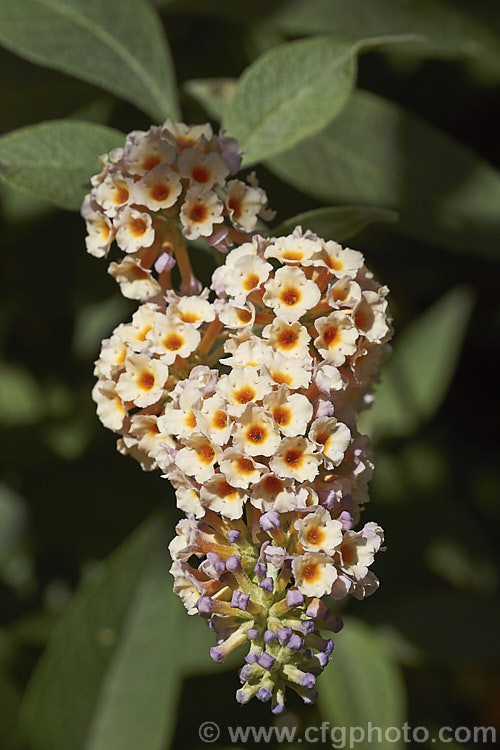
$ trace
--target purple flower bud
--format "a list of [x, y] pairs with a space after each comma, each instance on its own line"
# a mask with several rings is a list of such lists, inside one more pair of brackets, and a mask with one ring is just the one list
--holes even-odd
[[241, 609], [242, 611], [246, 611], [248, 604], [249, 598], [249, 594], [246, 594], [238, 590], [234, 590], [232, 594], [231, 602], [231, 606], [237, 608]]
[[281, 713], [283, 712], [285, 708], [285, 704], [283, 703], [277, 703], [276, 705], [272, 707], [271, 712], [276, 715]]
[[211, 612], [212, 606], [211, 598], [208, 596], [200, 596], [197, 601], [196, 605], [200, 614], [208, 614]]
[[234, 555], [227, 558], [226, 563], [226, 569], [229, 571], [234, 571], [238, 569], [241, 565], [241, 556]]
[[322, 668], [326, 666], [329, 661], [329, 656], [328, 656], [323, 652], [319, 652], [316, 656], [317, 659]]
[[155, 262], [154, 267], [158, 274], [160, 274], [165, 270], [171, 270], [175, 266], [176, 262], [175, 258], [169, 254], [165, 252], [160, 254]]
[[314, 620], [305, 620], [301, 622], [301, 628], [302, 632], [304, 635], [308, 635], [309, 633], [314, 632], [315, 626]]
[[277, 632], [278, 641], [282, 646], [286, 644], [292, 634], [292, 629], [288, 627], [289, 628], [280, 628]]
[[240, 689], [236, 691], [236, 701], [240, 703], [241, 704], [246, 704], [250, 700], [250, 696], [248, 692], [243, 689]]
[[314, 687], [314, 686], [316, 682], [316, 678], [312, 673], [308, 672], [306, 672], [301, 679], [301, 683], [303, 687], [310, 688]]
[[304, 596], [299, 590], [295, 589], [288, 589], [286, 597], [287, 605], [290, 607], [298, 606], [304, 603]]
[[224, 657], [218, 647], [211, 647], [210, 650], [210, 655], [213, 661], [217, 663], [221, 663], [224, 661]]
[[307, 696], [302, 696], [304, 703], [308, 705], [315, 703], [319, 694], [315, 691], [313, 691]]
[[241, 535], [240, 531], [238, 530], [230, 530], [228, 531], [227, 531], [226, 535], [230, 543], [234, 543], [240, 539]]
[[274, 582], [272, 578], [270, 577], [266, 577], [259, 585], [262, 589], [270, 593], [272, 593], [274, 589]]
[[269, 629], [265, 631], [264, 636], [264, 641], [267, 643], [272, 642], [276, 637], [276, 633], [273, 631]]
[[342, 523], [342, 528], [345, 532], [353, 528], [353, 517], [346, 509], [339, 514], [338, 520]]
[[252, 666], [248, 664], [246, 664], [240, 669], [239, 673], [240, 681], [244, 683], [245, 682], [250, 678], [253, 672]]
[[286, 554], [286, 550], [282, 547], [272, 545], [268, 545], [265, 550], [263, 554], [264, 558], [266, 562], [271, 564], [278, 569], [282, 567]]
[[264, 669], [268, 670], [272, 667], [275, 662], [275, 658], [265, 651], [256, 662]]
[[295, 650], [297, 651], [301, 650], [304, 644], [304, 640], [299, 635], [295, 634], [293, 634], [290, 638], [287, 645], [291, 650]]
[[259, 632], [257, 629], [253, 628], [249, 628], [247, 631], [247, 636], [249, 640], [255, 640], [259, 638]]
[[272, 510], [267, 512], [262, 515], [259, 522], [261, 527], [264, 531], [268, 531], [273, 528], [280, 529], [281, 527], [280, 515], [276, 510]]
[[245, 660], [248, 664], [252, 664], [258, 661], [260, 653], [254, 652], [256, 651], [251, 651], [245, 656]]
[[310, 603], [306, 610], [306, 613], [309, 617], [314, 618], [325, 619], [329, 615], [330, 611], [327, 605], [322, 601], [316, 598], [310, 602]]
[[262, 578], [265, 576], [266, 572], [266, 567], [263, 563], [257, 562], [254, 567], [254, 571], [258, 577]]
[[272, 692], [268, 689], [262, 687], [257, 691], [256, 696], [257, 699], [263, 702], [266, 702], [270, 700], [272, 696]]
[[334, 643], [333, 640], [329, 639], [326, 646], [323, 650], [324, 653], [328, 656], [330, 656], [333, 651], [334, 647]]

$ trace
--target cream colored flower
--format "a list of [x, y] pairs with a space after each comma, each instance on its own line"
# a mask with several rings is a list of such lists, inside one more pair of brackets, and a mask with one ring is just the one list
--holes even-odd
[[270, 456], [274, 454], [280, 442], [280, 437], [275, 425], [274, 420], [260, 407], [253, 404], [248, 404], [243, 412], [235, 423], [233, 431], [233, 444], [236, 450], [250, 456]]
[[144, 354], [129, 354], [124, 362], [125, 370], [119, 377], [116, 388], [118, 395], [125, 401], [132, 401], [137, 407], [145, 407], [157, 402], [163, 394], [163, 387], [168, 377], [168, 367], [158, 360], [152, 359]]
[[354, 310], [353, 316], [355, 324], [360, 332], [371, 343], [381, 343], [389, 331], [387, 308], [387, 300], [384, 298], [388, 291], [386, 287], [382, 287], [378, 293], [374, 291], [364, 291], [361, 299]]
[[184, 440], [184, 447], [176, 454], [175, 461], [178, 468], [186, 474], [193, 477], [197, 482], [201, 484], [205, 482], [213, 476], [215, 469], [214, 467], [220, 456], [220, 449], [215, 445], [204, 435], [200, 433], [193, 433], [190, 437]]
[[180, 217], [183, 228], [183, 232], [187, 239], [192, 240], [196, 239], [202, 236], [206, 237], [212, 234], [214, 224], [218, 224], [222, 222], [223, 218], [222, 214], [223, 206], [216, 193], [206, 188], [194, 186], [188, 189], [180, 213]]
[[215, 153], [204, 154], [200, 149], [196, 148], [186, 148], [182, 153], [179, 160], [179, 172], [181, 177], [190, 179], [193, 184], [197, 184], [201, 186], [210, 187], [214, 185], [223, 185], [227, 176], [229, 175], [229, 170], [221, 156]]
[[225, 400], [218, 395], [215, 395], [203, 400], [201, 408], [197, 413], [198, 424], [200, 431], [208, 437], [213, 442], [218, 445], [225, 445], [229, 440], [233, 425], [232, 419], [227, 413]]
[[274, 351], [269, 347], [264, 356], [264, 367], [263, 372], [268, 375], [274, 384], [287, 386], [292, 390], [308, 387], [311, 381], [312, 373], [312, 366], [311, 359], [308, 355], [303, 359], [289, 357]]
[[131, 179], [117, 174], [108, 174], [95, 191], [95, 199], [99, 205], [103, 208], [109, 218], [113, 218], [121, 208], [133, 203], [132, 196], [133, 183]]
[[157, 211], [168, 208], [174, 205], [182, 191], [182, 184], [178, 174], [167, 166], [160, 164], [142, 176], [133, 186], [133, 193], [134, 203], [145, 206], [153, 211]]
[[155, 234], [150, 215], [127, 207], [122, 210], [116, 218], [114, 223], [116, 230], [116, 241], [119, 247], [126, 253], [133, 253], [143, 247], [148, 247], [154, 242]]
[[105, 257], [108, 253], [114, 238], [115, 232], [114, 228], [110, 220], [101, 212], [95, 211], [85, 217], [86, 223], [87, 235], [85, 241], [88, 253], [98, 258]]
[[321, 417], [314, 421], [308, 435], [309, 439], [316, 444], [323, 454], [326, 468], [330, 469], [340, 464], [349, 445], [351, 440], [351, 434], [349, 429], [344, 423], [340, 422], [334, 417]]
[[201, 338], [200, 332], [192, 325], [182, 323], [175, 319], [167, 316], [161, 316], [156, 319], [154, 327], [147, 334], [147, 338], [151, 351], [159, 355], [161, 361], [168, 365], [173, 364], [178, 356], [183, 359], [188, 357], [197, 347], [200, 342]]
[[295, 557], [292, 561], [292, 569], [297, 587], [304, 595], [309, 596], [320, 597], [329, 593], [338, 574], [333, 562], [332, 558], [325, 554], [318, 552], [307, 552], [306, 554]]
[[235, 179], [227, 182], [225, 186], [226, 194], [225, 204], [228, 211], [230, 220], [237, 229], [247, 233], [254, 230], [257, 222], [257, 217], [267, 203], [267, 197], [264, 191], [258, 187], [252, 187], [239, 180]]
[[287, 437], [282, 440], [280, 445], [275, 454], [271, 459], [269, 463], [271, 468], [279, 477], [295, 479], [300, 482], [307, 481], [312, 481], [319, 472], [319, 466], [322, 461], [321, 456], [317, 453], [313, 443], [303, 437]]
[[139, 260], [131, 256], [127, 256], [119, 262], [113, 262], [109, 264], [108, 272], [119, 283], [122, 294], [127, 298], [137, 300], [149, 299], [158, 295], [161, 291], [160, 284], [154, 279], [150, 270], [142, 267]]
[[267, 467], [257, 462], [251, 457], [243, 455], [238, 451], [233, 448], [229, 448], [224, 451], [220, 461], [220, 469], [231, 486], [246, 489], [251, 485], [259, 481], [264, 471], [267, 471]]
[[275, 314], [290, 322], [296, 321], [308, 311], [316, 306], [321, 297], [321, 293], [317, 285], [306, 277], [302, 270], [294, 266], [286, 266], [278, 269], [275, 273], [274, 278], [265, 283], [265, 292], [263, 296], [263, 302], [274, 310]]
[[227, 409], [229, 414], [236, 417], [241, 415], [244, 411], [248, 403], [255, 402], [262, 399], [266, 393], [270, 390], [268, 379], [264, 376], [260, 375], [257, 368], [249, 367], [234, 367], [228, 375], [221, 376], [216, 386], [216, 391], [221, 398], [225, 399], [228, 405]]
[[200, 498], [203, 505], [231, 520], [242, 517], [243, 507], [249, 496], [240, 488], [236, 487], [230, 485], [223, 474], [217, 474], [203, 484], [200, 493]]
[[92, 397], [97, 405], [97, 413], [99, 418], [105, 427], [114, 431], [120, 430], [123, 424], [126, 414], [126, 410], [121, 398], [117, 392], [116, 384], [111, 380], [100, 380], [94, 386], [92, 393]]
[[324, 243], [323, 251], [320, 256], [322, 263], [330, 270], [332, 274], [338, 278], [345, 276], [355, 278], [360, 268], [362, 268], [364, 261], [363, 255], [359, 252], [348, 248], [343, 249], [339, 244], [333, 241], [328, 241]]
[[238, 259], [231, 268], [229, 268], [224, 276], [224, 284], [226, 293], [235, 298], [235, 304], [240, 305], [244, 304], [248, 295], [259, 289], [264, 282], [266, 282], [273, 268], [270, 264], [264, 261], [258, 255], [247, 255]]
[[293, 437], [306, 434], [307, 426], [313, 414], [313, 407], [309, 400], [304, 396], [300, 394], [292, 394], [286, 385], [282, 385], [278, 390], [274, 391], [266, 396], [263, 401], [264, 408], [268, 410], [281, 433], [288, 437]]
[[275, 258], [282, 262], [287, 264], [294, 263], [304, 266], [312, 265], [314, 262], [311, 258], [322, 251], [322, 245], [321, 241], [313, 240], [299, 236], [290, 235], [285, 237], [280, 237], [274, 240], [272, 244], [267, 247], [264, 253], [264, 257], [269, 258]]
[[305, 550], [315, 552], [321, 551], [329, 555], [333, 555], [336, 549], [342, 542], [343, 534], [341, 522], [332, 518], [329, 512], [324, 508], [321, 507], [316, 510], [295, 521], [294, 526], [299, 532], [299, 540]]
[[278, 317], [270, 324], [264, 327], [262, 334], [263, 338], [267, 339], [269, 344], [273, 350], [287, 357], [294, 357], [299, 359], [303, 359], [309, 354], [309, 347], [310, 337], [305, 327], [296, 321], [291, 323], [283, 318]]
[[359, 333], [351, 318], [347, 313], [340, 311], [336, 311], [325, 317], [319, 319], [315, 321], [315, 327], [319, 335], [314, 341], [315, 346], [323, 357], [330, 363], [338, 367], [344, 363], [347, 356], [353, 355], [356, 350], [356, 343]]
[[295, 484], [291, 479], [279, 478], [274, 473], [270, 472], [263, 475], [259, 482], [252, 486], [250, 501], [252, 505], [264, 512], [271, 510], [275, 510], [281, 513], [293, 510], [297, 507], [297, 494]]

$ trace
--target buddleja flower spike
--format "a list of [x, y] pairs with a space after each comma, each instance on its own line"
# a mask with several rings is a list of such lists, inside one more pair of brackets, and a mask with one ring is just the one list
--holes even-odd
[[170, 547], [175, 590], [191, 615], [199, 613], [209, 624], [218, 639], [210, 654], [218, 662], [243, 643], [249, 644], [237, 697], [243, 704], [253, 697], [270, 702], [274, 713], [283, 710], [286, 687], [294, 689], [307, 703], [315, 700], [314, 681], [330, 658], [334, 643], [320, 632], [337, 632], [342, 624], [321, 598], [365, 597], [377, 588], [378, 581], [369, 569], [383, 541], [383, 530], [372, 521], [356, 532], [361, 510], [368, 500], [367, 486], [373, 467], [370, 443], [357, 429], [357, 410], [366, 406], [392, 331], [387, 308], [387, 289], [375, 282], [360, 253], [298, 229], [285, 238], [255, 237], [233, 249], [212, 276], [213, 300], [208, 293], [181, 298], [172, 291], [140, 307], [129, 324], [119, 326], [104, 344], [95, 368], [98, 381], [93, 392], [103, 424], [120, 434], [118, 449], [137, 458], [145, 470], [159, 468], [175, 487], [178, 507], [186, 514]]

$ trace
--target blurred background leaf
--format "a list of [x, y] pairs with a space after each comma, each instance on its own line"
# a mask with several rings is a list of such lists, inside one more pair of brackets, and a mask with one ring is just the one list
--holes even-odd
[[[333, 726], [349, 729], [357, 727], [366, 732], [369, 723], [380, 728], [383, 736], [387, 727], [402, 727], [406, 717], [403, 680], [398, 668], [389, 651], [380, 637], [364, 623], [354, 618], [345, 618], [345, 628], [336, 639], [336, 648], [334, 652], [332, 668], [326, 671], [318, 681], [319, 705], [322, 718]], [[362, 748], [372, 748], [376, 741], [359, 735], [356, 746]], [[382, 741], [380, 747], [402, 747], [403, 743], [386, 743]]]
[[394, 350], [390, 358], [382, 367], [381, 384], [375, 390], [375, 399], [373, 407], [360, 415], [360, 428], [376, 439], [385, 435], [401, 437], [413, 433], [424, 420], [430, 419], [438, 408], [448, 389], [457, 364], [473, 302], [473, 295], [469, 289], [458, 288], [451, 291], [415, 320], [395, 339]]
[[295, 227], [300, 225], [304, 231], [308, 229], [322, 237], [335, 237], [336, 241], [342, 242], [357, 234], [374, 222], [386, 222], [391, 223], [397, 221], [398, 217], [396, 212], [381, 208], [368, 206], [337, 206], [318, 209], [297, 215], [285, 221], [270, 231], [273, 236], [285, 235], [293, 231]]
[[85, 0], [2, 0], [0, 7], [0, 44], [31, 61], [59, 70], [98, 85], [126, 99], [145, 111], [154, 119], [162, 120], [169, 116], [176, 118], [179, 114], [172, 62], [166, 40], [156, 15], [146, 0], [120, 0], [119, 10], [106, 0], [94, 0], [90, 3]]

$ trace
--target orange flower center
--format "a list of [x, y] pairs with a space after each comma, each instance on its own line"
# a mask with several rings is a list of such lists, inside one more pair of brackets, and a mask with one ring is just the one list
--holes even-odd
[[168, 199], [170, 195], [171, 191], [170, 186], [166, 183], [156, 183], [152, 188], [150, 193], [153, 200], [158, 202], [162, 202]]
[[247, 324], [251, 320], [252, 316], [251, 312], [245, 309], [241, 309], [239, 308], [237, 309], [236, 310], [236, 315], [239, 321], [243, 324]]
[[321, 570], [320, 566], [316, 563], [309, 563], [304, 566], [301, 572], [302, 578], [308, 583], [313, 583], [317, 581], [321, 578]]
[[197, 424], [196, 422], [196, 418], [193, 411], [191, 410], [187, 416], [185, 420], [186, 427], [190, 429], [194, 429], [195, 428]]
[[233, 213], [233, 218], [238, 219], [240, 218], [242, 211], [242, 203], [241, 199], [233, 196], [228, 200], [228, 205], [230, 209]]
[[298, 449], [289, 449], [284, 456], [284, 462], [289, 466], [293, 468], [300, 468], [304, 460], [303, 452]]
[[324, 540], [326, 536], [324, 530], [316, 526], [313, 526], [307, 530], [305, 537], [308, 544], [315, 546], [319, 546]]
[[280, 385], [285, 384], [290, 386], [292, 382], [292, 377], [287, 374], [279, 371], [271, 373], [272, 378], [276, 383]]
[[250, 291], [255, 288], [259, 285], [260, 280], [258, 275], [254, 273], [250, 273], [243, 282], [243, 287], [246, 291]]
[[129, 225], [130, 233], [135, 237], [141, 237], [146, 233], [147, 229], [147, 224], [145, 220], [141, 218], [135, 218], [130, 221]]
[[286, 306], [292, 307], [296, 305], [301, 301], [302, 295], [300, 291], [297, 287], [287, 287], [280, 293], [280, 299]]
[[237, 469], [240, 474], [246, 475], [250, 475], [255, 472], [255, 468], [251, 460], [241, 457], [237, 461]]
[[227, 427], [228, 419], [227, 415], [224, 411], [220, 410], [215, 410], [212, 420], [212, 423], [215, 428], [221, 430]]
[[254, 424], [249, 427], [246, 433], [246, 436], [249, 441], [257, 445], [263, 443], [266, 439], [268, 432], [266, 428], [262, 425]]
[[163, 346], [170, 351], [177, 351], [182, 348], [184, 341], [179, 335], [175, 333], [170, 333], [163, 341]]
[[161, 162], [159, 155], [154, 154], [150, 154], [144, 158], [141, 164], [142, 170], [149, 171], [160, 164]]
[[192, 169], [191, 175], [192, 179], [199, 183], [203, 183], [203, 184], [208, 182], [210, 178], [210, 174], [209, 170], [205, 167], [201, 166], [197, 166]]
[[203, 204], [195, 204], [190, 210], [188, 215], [190, 220], [194, 223], [202, 223], [207, 220], [208, 214], [208, 208]]
[[115, 193], [114, 200], [115, 204], [120, 205], [127, 202], [130, 194], [128, 189], [125, 185], [120, 187], [118, 187]]
[[286, 329], [281, 331], [278, 337], [278, 342], [282, 349], [291, 349], [295, 347], [297, 343], [298, 339], [298, 334], [294, 330], [290, 329]]
[[254, 389], [249, 386], [243, 386], [240, 390], [235, 393], [235, 400], [239, 403], [243, 405], [255, 399], [256, 393]]
[[205, 443], [197, 449], [197, 454], [201, 462], [207, 465], [211, 464], [213, 462], [215, 455], [215, 450], [209, 443]]
[[155, 377], [153, 373], [145, 370], [141, 372], [137, 381], [138, 386], [143, 390], [148, 391], [152, 390], [154, 386], [156, 381]]
[[323, 339], [327, 347], [331, 348], [339, 344], [341, 340], [341, 335], [338, 328], [335, 326], [329, 326], [323, 330]]
[[273, 416], [276, 423], [281, 426], [285, 426], [290, 424], [292, 416], [289, 408], [281, 406], [277, 406], [273, 411]]

